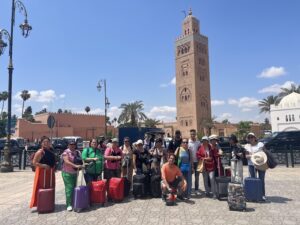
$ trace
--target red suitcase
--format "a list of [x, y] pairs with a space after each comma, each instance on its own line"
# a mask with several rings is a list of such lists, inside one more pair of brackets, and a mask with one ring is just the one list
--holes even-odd
[[122, 201], [124, 198], [124, 179], [122, 178], [118, 178], [115, 177], [111, 178], [109, 182], [109, 186], [108, 195], [111, 200], [118, 202]]
[[104, 178], [104, 180], [94, 181], [91, 182], [90, 191], [90, 199], [91, 203], [95, 203], [102, 204], [103, 207], [106, 201], [107, 182]]
[[46, 169], [44, 169], [44, 188], [38, 190], [37, 201], [37, 209], [38, 213], [46, 213], [53, 212], [55, 208], [55, 191], [53, 187], [52, 186], [53, 172], [51, 168], [50, 175], [50, 187], [48, 188], [46, 188]]

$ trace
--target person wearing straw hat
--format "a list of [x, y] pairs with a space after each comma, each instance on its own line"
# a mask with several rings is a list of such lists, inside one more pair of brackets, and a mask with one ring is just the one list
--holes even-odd
[[248, 132], [247, 138], [248, 144], [245, 145], [246, 153], [246, 157], [248, 160], [248, 166], [250, 177], [255, 178], [257, 173], [259, 178], [262, 182], [262, 184], [263, 200], [266, 201], [265, 190], [265, 176], [266, 170], [264, 165], [264, 161], [266, 161], [266, 157], [264, 157], [264, 153], [263, 151], [264, 145], [262, 142], [258, 142], [257, 138], [254, 133], [250, 132], [249, 134]]

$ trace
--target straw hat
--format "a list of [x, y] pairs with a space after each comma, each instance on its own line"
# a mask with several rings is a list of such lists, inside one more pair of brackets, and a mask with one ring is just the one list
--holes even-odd
[[268, 169], [267, 160], [267, 155], [262, 151], [254, 153], [251, 157], [251, 161], [252, 161], [256, 169], [263, 171], [267, 170]]

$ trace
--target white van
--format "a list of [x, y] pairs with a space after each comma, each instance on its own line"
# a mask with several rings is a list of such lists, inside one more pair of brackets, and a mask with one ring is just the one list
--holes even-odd
[[83, 141], [82, 137], [78, 136], [66, 136], [62, 138], [68, 142], [69, 142], [72, 140], [73, 142], [74, 140], [77, 145], [77, 149], [82, 150], [83, 148]]

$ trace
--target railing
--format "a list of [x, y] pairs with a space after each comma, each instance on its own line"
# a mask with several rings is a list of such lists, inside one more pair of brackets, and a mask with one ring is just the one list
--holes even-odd
[[[297, 164], [300, 164], [300, 146], [293, 147], [287, 145], [282, 148], [274, 148], [270, 149], [275, 159], [277, 160], [278, 164], [285, 164], [287, 168], [288, 167], [294, 167], [296, 163]], [[223, 152], [222, 163], [224, 165], [230, 165], [231, 153], [231, 152], [230, 148], [222, 148]], [[246, 164], [244, 161], [244, 165]]]
[[[288, 167], [294, 167], [296, 163], [297, 164], [300, 164], [300, 146], [293, 147], [289, 146], [285, 146], [282, 148], [276, 148], [270, 149], [270, 150], [275, 158], [279, 164], [285, 164], [287, 168]], [[11, 157], [12, 163], [14, 167], [18, 167], [21, 171], [21, 169], [25, 170], [26, 168], [31, 166], [31, 158], [30, 156], [36, 151], [34, 150], [29, 150], [27, 151], [24, 149], [17, 152], [15, 152], [11, 153]], [[222, 148], [223, 152], [222, 163], [224, 165], [230, 165], [231, 153], [231, 152], [230, 148]], [[62, 151], [57, 149], [53, 152], [56, 152], [56, 158], [59, 159], [59, 155]], [[1, 151], [1, 161], [3, 160], [4, 154], [3, 156], [3, 151]], [[245, 162], [244, 165], [246, 165]]]
[[[18, 167], [21, 171], [22, 169], [24, 170], [27, 168], [25, 167], [30, 167], [32, 163], [31, 160], [31, 155], [37, 151], [33, 150], [27, 150], [23, 149], [19, 151], [11, 153], [11, 160], [12, 164], [14, 167]], [[1, 161], [3, 160], [4, 156], [3, 151], [1, 151]], [[54, 152], [61, 152], [58, 150]], [[55, 156], [58, 158], [58, 155]]]

